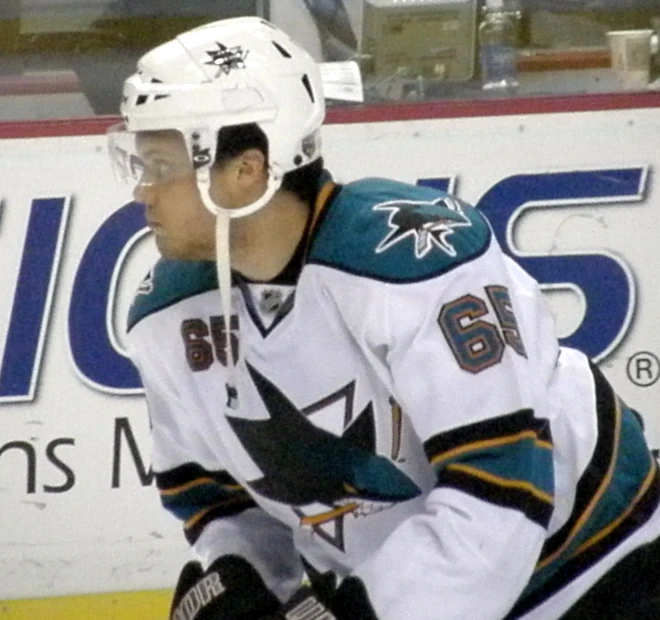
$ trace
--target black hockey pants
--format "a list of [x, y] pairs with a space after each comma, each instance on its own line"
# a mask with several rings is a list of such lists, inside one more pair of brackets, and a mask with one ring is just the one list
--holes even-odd
[[567, 613], [562, 616], [560, 620], [660, 620], [660, 538], [634, 551], [621, 561], [600, 579]]

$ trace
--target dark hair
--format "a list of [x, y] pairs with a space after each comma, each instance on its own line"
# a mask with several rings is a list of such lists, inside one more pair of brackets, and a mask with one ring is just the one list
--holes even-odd
[[[255, 123], [223, 127], [218, 132], [215, 157], [215, 163], [220, 166], [249, 149], [254, 148], [260, 150], [268, 162], [269, 156], [268, 140], [262, 129]], [[319, 180], [324, 168], [323, 158], [318, 158], [311, 163], [286, 173], [282, 181], [281, 189], [294, 193], [304, 202], [311, 205], [315, 198], [318, 191]]]
[[319, 190], [320, 178], [324, 169], [324, 159], [320, 157], [312, 162], [294, 170], [286, 173], [283, 178], [281, 188], [286, 191], [294, 193], [305, 203], [312, 207]]
[[249, 149], [255, 148], [261, 151], [264, 155], [267, 161], [269, 157], [268, 140], [265, 134], [256, 123], [246, 124], [222, 127], [218, 132], [215, 157], [215, 163], [220, 166]]

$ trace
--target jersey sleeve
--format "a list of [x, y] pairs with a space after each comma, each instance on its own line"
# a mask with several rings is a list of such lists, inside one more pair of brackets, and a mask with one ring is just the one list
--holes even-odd
[[202, 429], [196, 425], [194, 412], [186, 411], [177, 389], [177, 384], [169, 375], [168, 368], [161, 355], [149, 355], [147, 351], [158, 351], [157, 347], [148, 347], [148, 326], [143, 325], [129, 333], [129, 353], [140, 374], [143, 384], [150, 418], [152, 443], [152, 465], [162, 506], [183, 523], [183, 531], [194, 552], [206, 567], [221, 555], [234, 554], [244, 557], [259, 571], [268, 587], [282, 600], [286, 600], [299, 584], [302, 573], [302, 564], [294, 549], [291, 531], [256, 505], [246, 490], [228, 473], [216, 446], [211, 446]]
[[554, 480], [552, 436], [543, 395], [558, 353], [552, 317], [546, 310], [536, 284], [502, 255], [494, 241], [485, 252], [438, 275], [407, 283], [357, 283], [362, 292], [344, 296], [361, 300], [355, 314], [345, 309], [347, 316], [355, 316], [356, 334], [362, 334], [365, 347], [403, 411], [410, 418], [435, 473], [435, 486], [426, 499], [425, 511], [402, 523], [368, 561], [354, 569], [380, 618], [461, 618], [500, 619], [506, 616], [526, 588], [539, 557], [553, 508]]

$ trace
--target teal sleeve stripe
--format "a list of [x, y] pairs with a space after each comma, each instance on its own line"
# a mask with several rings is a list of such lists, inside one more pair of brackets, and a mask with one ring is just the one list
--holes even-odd
[[617, 521], [626, 510], [633, 504], [652, 469], [652, 458], [645, 441], [638, 419], [630, 409], [624, 408], [621, 412], [621, 426], [617, 452], [611, 479], [600, 499], [595, 505], [590, 517], [569, 547], [570, 553], [575, 553], [591, 540]]
[[533, 409], [522, 409], [493, 418], [489, 418], [435, 435], [426, 441], [424, 447], [429, 461], [435, 470], [437, 479], [436, 486], [456, 489], [490, 503], [517, 510], [542, 527], [547, 527], [553, 510], [554, 500], [554, 471], [552, 438], [548, 421], [534, 416]]
[[648, 517], [648, 499], [657, 475], [657, 467], [645, 441], [640, 423], [633, 411], [627, 408], [621, 408], [620, 432], [616, 447], [616, 455], [609, 472], [602, 472], [604, 489], [601, 495], [594, 498], [589, 506], [589, 516], [579, 530], [575, 532], [566, 546], [539, 566], [524, 594], [525, 597], [540, 589], [556, 575], [572, 565], [590, 564], [594, 557], [601, 557], [619, 543], [624, 532], [628, 532], [644, 523]]
[[462, 472], [468, 473], [472, 470], [477, 477], [480, 471], [484, 478], [490, 479], [496, 484], [501, 479], [502, 484], [515, 485], [536, 492], [541, 497], [546, 497], [550, 503], [554, 492], [554, 476], [552, 446], [546, 443], [539, 443], [535, 435], [530, 434], [521, 434], [515, 441], [481, 448], [476, 447], [471, 451], [455, 455], [435, 463], [436, 470], [440, 479], [444, 469], [460, 463]]

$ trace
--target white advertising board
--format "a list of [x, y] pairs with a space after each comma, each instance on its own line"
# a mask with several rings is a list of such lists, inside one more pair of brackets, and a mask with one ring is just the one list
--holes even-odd
[[[0, 600], [171, 587], [188, 555], [179, 525], [161, 509], [149, 469], [149, 428], [139, 380], [123, 349], [123, 324], [132, 292], [157, 256], [129, 190], [115, 183], [108, 164], [103, 135], [0, 140], [0, 448]], [[652, 447], [660, 448], [660, 328], [654, 319], [660, 302], [655, 263], [660, 241], [660, 186], [655, 172], [660, 168], [660, 116], [657, 109], [624, 109], [586, 112], [339, 124], [327, 125], [324, 135], [327, 166], [340, 183], [364, 176], [382, 176], [445, 187], [486, 211], [502, 244], [544, 285], [557, 318], [558, 332], [563, 341], [591, 353], [628, 403], [643, 413]]]

